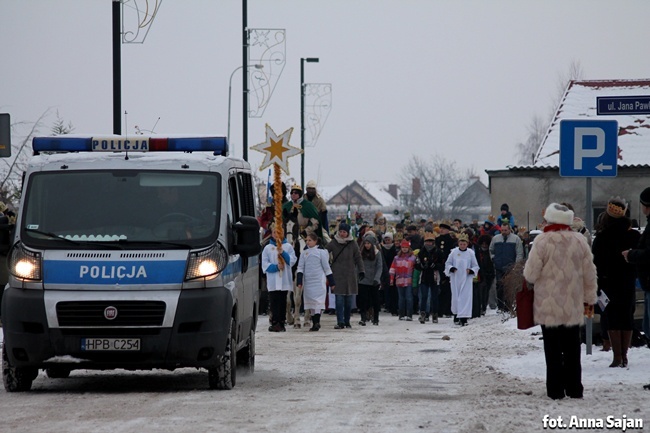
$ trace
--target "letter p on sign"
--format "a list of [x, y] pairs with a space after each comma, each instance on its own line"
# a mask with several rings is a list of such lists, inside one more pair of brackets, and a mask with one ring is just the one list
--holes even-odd
[[[574, 157], [574, 170], [582, 170], [583, 166], [583, 158], [599, 158], [605, 153], [605, 134], [604, 130], [598, 127], [578, 127], [574, 129]], [[596, 140], [596, 147], [593, 149], [588, 149], [584, 148], [585, 137], [589, 136], [594, 136]]]

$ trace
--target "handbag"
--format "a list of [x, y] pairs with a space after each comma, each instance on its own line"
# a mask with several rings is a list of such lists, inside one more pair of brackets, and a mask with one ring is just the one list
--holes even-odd
[[533, 314], [534, 290], [532, 287], [529, 288], [527, 283], [524, 279], [522, 289], [516, 293], [516, 304], [517, 328], [523, 330], [528, 329], [535, 326]]

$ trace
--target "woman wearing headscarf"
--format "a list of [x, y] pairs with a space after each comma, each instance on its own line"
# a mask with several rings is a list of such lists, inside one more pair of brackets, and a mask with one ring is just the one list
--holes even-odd
[[351, 234], [351, 228], [349, 224], [345, 223], [340, 223], [338, 232], [330, 242], [326, 245], [326, 250], [330, 252], [332, 256], [331, 269], [336, 282], [336, 286], [332, 288], [332, 292], [335, 296], [337, 321], [336, 329], [351, 328], [350, 319], [353, 297], [358, 294], [358, 281], [363, 279], [365, 275], [363, 263], [358, 246]]
[[377, 239], [373, 232], [369, 231], [364, 235], [360, 253], [364, 265], [365, 277], [359, 281], [359, 293], [357, 297], [359, 311], [361, 316], [360, 325], [365, 326], [367, 321], [372, 321], [373, 325], [378, 325], [378, 320], [380, 307], [379, 296], [379, 288], [384, 265], [382, 256], [377, 247]]
[[553, 399], [561, 399], [567, 396], [574, 398], [582, 398], [584, 389], [581, 381], [580, 326], [584, 319], [584, 314], [593, 316], [593, 307], [597, 299], [596, 269], [591, 251], [583, 236], [571, 229], [574, 213], [565, 206], [552, 202], [546, 209], [544, 216], [547, 223], [542, 234], [536, 237], [524, 269], [524, 277], [529, 283], [533, 283], [535, 289], [533, 312], [535, 322], [541, 325], [546, 363], [546, 381], [547, 395]]

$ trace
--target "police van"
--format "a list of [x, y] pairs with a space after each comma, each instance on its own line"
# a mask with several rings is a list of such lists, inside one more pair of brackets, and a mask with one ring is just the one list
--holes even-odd
[[28, 391], [41, 368], [51, 378], [67, 378], [73, 369], [117, 369], [140, 370], [192, 367], [206, 370], [210, 389], [230, 389], [235, 386], [237, 363], [253, 371], [255, 356], [255, 333], [259, 294], [260, 227], [256, 218], [251, 166], [243, 160], [227, 157], [227, 140], [222, 137], [103, 137], [65, 136], [33, 138], [33, 155], [24, 175], [21, 203], [8, 258], [9, 276], [2, 304], [4, 343], [2, 353], [3, 380], [6, 391]]

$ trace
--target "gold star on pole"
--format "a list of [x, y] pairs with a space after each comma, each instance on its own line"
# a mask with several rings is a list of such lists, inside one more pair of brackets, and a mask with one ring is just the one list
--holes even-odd
[[263, 170], [275, 163], [286, 173], [289, 174], [288, 158], [302, 153], [301, 149], [289, 145], [289, 141], [293, 128], [288, 129], [278, 136], [268, 124], [266, 124], [266, 141], [250, 147], [251, 149], [261, 152], [265, 154], [264, 159], [259, 170]]

